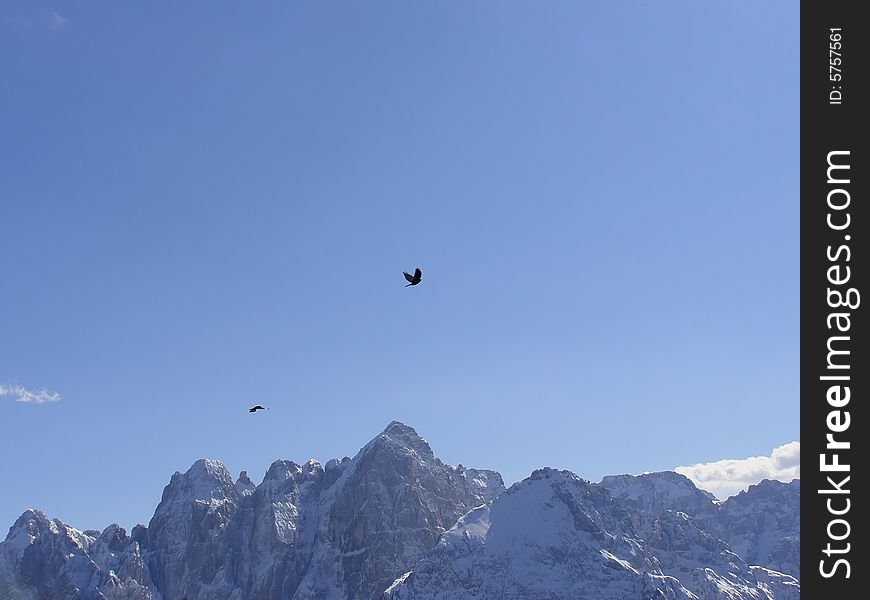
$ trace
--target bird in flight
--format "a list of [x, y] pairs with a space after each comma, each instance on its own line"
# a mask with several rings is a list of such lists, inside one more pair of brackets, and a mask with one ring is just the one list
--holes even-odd
[[404, 287], [414, 286], [420, 283], [422, 278], [422, 272], [420, 268], [416, 268], [414, 274], [412, 275], [406, 272], [403, 272], [404, 277], [409, 283]]
[[250, 414], [251, 413], [254, 413], [259, 410], [266, 410], [266, 408], [260, 405], [257, 405], [249, 409]]

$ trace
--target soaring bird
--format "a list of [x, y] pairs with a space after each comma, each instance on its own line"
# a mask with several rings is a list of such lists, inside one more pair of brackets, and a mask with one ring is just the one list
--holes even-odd
[[412, 275], [406, 272], [403, 272], [404, 277], [409, 283], [404, 287], [414, 286], [420, 283], [422, 278], [422, 272], [420, 268], [416, 268], [414, 274]]
[[254, 413], [259, 410], [266, 410], [266, 408], [260, 405], [257, 405], [249, 409], [250, 414], [251, 413]]

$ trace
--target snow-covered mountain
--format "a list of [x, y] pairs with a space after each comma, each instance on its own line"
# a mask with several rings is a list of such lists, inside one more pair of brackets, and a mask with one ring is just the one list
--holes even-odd
[[798, 582], [775, 567], [796, 570], [799, 531], [799, 485], [766, 482], [720, 505], [675, 473], [611, 477], [596, 485], [567, 472], [543, 468], [506, 491], [499, 473], [443, 464], [414, 429], [395, 421], [351, 458], [301, 464], [282, 459], [273, 463], [258, 486], [244, 472], [234, 481], [221, 462], [200, 459], [185, 473], [174, 473], [148, 526], [138, 525], [129, 533], [114, 524], [102, 531], [78, 531], [31, 508], [17, 520], [0, 546], [0, 598], [20, 600], [319, 600], [498, 598], [788, 599], [800, 597]]
[[[623, 501], [613, 498], [605, 486], [586, 481], [569, 472], [542, 468], [491, 501], [467, 514], [440, 538], [434, 550], [410, 572], [397, 579], [383, 596], [390, 600], [504, 599], [649, 600], [750, 600], [799, 598], [799, 584], [794, 578], [765, 568], [748, 566], [725, 542], [708, 533], [686, 513], [666, 509], [655, 514], [640, 514]], [[686, 499], [679, 488], [667, 491], [669, 497]], [[645, 505], [643, 495], [633, 499]]]
[[222, 462], [200, 459], [185, 473], [174, 473], [147, 528], [138, 525], [130, 538], [115, 525], [101, 534], [81, 532], [30, 509], [15, 523], [0, 548], [0, 581], [17, 594], [33, 593], [37, 598], [78, 599], [225, 600], [294, 598], [300, 600], [377, 597], [398, 576], [408, 570], [434, 546], [439, 536], [467, 511], [490, 500], [505, 488], [498, 472], [446, 465], [436, 458], [427, 442], [408, 426], [394, 421], [352, 459], [331, 460], [323, 467], [313, 460], [301, 465], [283, 459], [273, 463], [257, 487], [244, 472], [235, 483]]
[[50, 520], [41, 512], [30, 509], [24, 512], [11, 528], [5, 541], [0, 544], [0, 599], [9, 600], [64, 599], [68, 598], [120, 600], [157, 600], [161, 597], [153, 592], [153, 582], [138, 543], [130, 539], [123, 528], [112, 524], [101, 533], [94, 531], [82, 532], [66, 525], [60, 520]]
[[601, 483], [610, 490], [611, 494], [627, 505], [635, 516], [635, 525], [642, 529], [666, 510], [683, 512], [689, 515], [705, 530], [727, 542], [738, 555], [749, 564], [766, 566], [777, 571], [799, 577], [800, 571], [800, 479], [787, 483], [767, 479], [720, 503], [710, 494], [700, 490], [685, 476], [672, 472], [660, 472], [637, 476], [623, 475], [605, 477]]
[[444, 598], [494, 598], [540, 600], [554, 598], [611, 600], [654, 598], [690, 599], [691, 595], [677, 580], [664, 575], [633, 534], [631, 515], [611, 499], [605, 488], [589, 483], [566, 471], [542, 469], [512, 487], [493, 501], [472, 511], [441, 537], [435, 549], [410, 573], [399, 578], [384, 595], [392, 600], [432, 600]]
[[787, 484], [777, 481], [765, 480], [728, 499], [719, 507], [720, 522], [717, 531], [748, 563], [768, 566], [773, 569], [799, 577], [800, 569], [800, 480], [794, 480]]

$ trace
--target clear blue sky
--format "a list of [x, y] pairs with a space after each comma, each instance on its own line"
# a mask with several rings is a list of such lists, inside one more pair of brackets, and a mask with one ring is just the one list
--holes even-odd
[[[0, 262], [0, 385], [57, 391], [62, 401], [35, 405], [0, 396], [0, 535], [30, 505], [83, 529], [148, 521], [170, 475], [203, 456], [223, 460], [234, 474], [245, 468], [258, 483], [272, 460], [350, 456], [394, 418], [416, 427], [444, 461], [500, 470], [509, 484], [544, 464], [570, 469], [587, 478], [770, 453], [771, 448], [798, 438], [799, 137], [798, 4], [793, 2], [390, 1], [386, 2], [126, 2], [6, 0], [0, 8]], [[401, 272], [421, 266], [422, 285], [406, 289]], [[254, 402], [271, 407], [269, 413], [247, 414]]]

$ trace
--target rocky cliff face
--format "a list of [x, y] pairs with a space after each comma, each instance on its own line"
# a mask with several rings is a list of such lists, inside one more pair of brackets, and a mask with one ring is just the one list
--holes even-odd
[[313, 460], [301, 465], [282, 459], [272, 464], [260, 485], [255, 486], [245, 472], [235, 482], [221, 462], [200, 459], [185, 473], [174, 473], [147, 528], [139, 525], [130, 538], [117, 525], [94, 537], [33, 511], [26, 512], [11, 529], [6, 541], [0, 544], [0, 579], [11, 594], [31, 594], [39, 598], [75, 599], [196, 600], [374, 598], [425, 555], [462, 514], [492, 499], [505, 488], [498, 472], [448, 466], [435, 457], [427, 442], [408, 426], [395, 421], [351, 459], [331, 460], [323, 467]]
[[715, 499], [712, 495], [699, 489], [686, 477], [678, 473], [666, 471], [666, 472], [649, 473], [637, 476], [625, 475], [607, 476], [602, 479], [601, 484], [608, 489], [612, 496], [622, 502], [635, 516], [635, 525], [641, 529], [648, 528], [660, 514], [668, 510], [683, 512], [692, 516], [696, 521], [705, 522], [715, 517], [718, 509]]
[[717, 531], [749, 564], [763, 565], [772, 569], [799, 577], [800, 571], [800, 480], [794, 480], [788, 484], [777, 481], [765, 480], [757, 485], [750, 486], [748, 490], [730, 498], [721, 504], [719, 513], [721, 521]]
[[483, 506], [466, 515], [440, 539], [434, 551], [411, 572], [398, 579], [384, 594], [391, 600], [432, 600], [443, 598], [492, 598], [540, 600], [559, 598], [610, 600], [657, 598], [689, 600], [693, 597], [677, 580], [664, 576], [655, 561], [632, 535], [631, 515], [611, 499], [606, 489], [584, 481], [569, 472], [542, 469]]
[[[626, 600], [669, 599], [734, 600], [799, 599], [799, 584], [794, 578], [761, 568], [749, 567], [726, 543], [707, 532], [686, 513], [665, 509], [657, 513], [638, 514], [637, 505], [656, 505], [661, 499], [654, 496], [636, 496], [631, 504], [614, 498], [605, 486], [585, 481], [568, 472], [544, 468], [465, 516], [441, 538], [433, 551], [410, 572], [397, 579], [384, 595], [387, 600], [433, 600], [445, 598], [566, 599]], [[634, 489], [663, 491], [661, 486], [647, 487], [648, 480]], [[668, 495], [685, 500], [680, 488]]]
[[143, 557], [139, 543], [128, 537], [125, 530], [117, 525], [111, 525], [102, 532], [82, 532], [66, 525], [59, 520], [50, 520], [39, 511], [27, 509], [11, 528], [5, 541], [0, 544], [0, 597], [13, 599], [78, 598], [85, 600], [162, 600], [154, 585], [149, 569]]
[[601, 483], [610, 490], [611, 494], [629, 507], [636, 516], [636, 524], [641, 530], [665, 511], [679, 511], [691, 516], [703, 529], [726, 542], [747, 564], [763, 566], [798, 578], [800, 573], [800, 480], [788, 483], [766, 480], [720, 503], [709, 494], [697, 489], [687, 477], [673, 472], [660, 472], [637, 476], [623, 475], [605, 477]]
[[409, 569], [434, 546], [439, 536], [467, 511], [490, 500], [504, 489], [501, 477], [496, 472], [448, 466], [436, 458], [428, 444], [410, 427], [395, 421], [380, 435], [362, 449], [340, 476], [321, 520], [321, 531], [326, 538], [315, 569], [307, 581], [300, 598], [322, 598], [330, 591], [322, 582], [339, 580], [343, 582], [342, 591], [350, 598], [377, 597], [400, 574]]
[[596, 485], [567, 472], [544, 468], [505, 492], [499, 473], [443, 464], [414, 429], [395, 421], [351, 458], [300, 464], [287, 460], [275, 461], [257, 486], [244, 471], [235, 481], [220, 462], [200, 459], [185, 473], [174, 473], [148, 526], [136, 526], [130, 534], [115, 524], [102, 531], [80, 531], [31, 509], [17, 520], [0, 546], [0, 598], [22, 600], [358, 600], [386, 597], [397, 600], [462, 598], [538, 598], [767, 600], [799, 598], [798, 581], [777, 571], [799, 572], [799, 483], [765, 482], [721, 504], [676, 473], [610, 477]]

